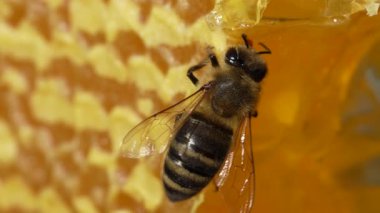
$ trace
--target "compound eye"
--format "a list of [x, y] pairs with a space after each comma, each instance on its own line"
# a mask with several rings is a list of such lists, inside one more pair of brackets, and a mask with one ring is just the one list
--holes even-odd
[[249, 68], [248, 75], [256, 82], [261, 82], [266, 75], [267, 73], [267, 68], [265, 64], [256, 64], [256, 66]]
[[229, 48], [225, 55], [225, 62], [230, 65], [237, 67], [241, 67], [242, 66], [242, 62], [240, 58], [239, 59], [239, 55], [238, 52], [236, 48]]

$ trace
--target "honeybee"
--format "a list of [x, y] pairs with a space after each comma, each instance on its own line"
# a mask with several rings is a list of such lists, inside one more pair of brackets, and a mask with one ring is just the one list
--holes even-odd
[[253, 49], [252, 44], [245, 34], [241, 34], [245, 45], [232, 46], [226, 51], [223, 66], [221, 66], [215, 54], [210, 49], [207, 60], [189, 68], [187, 75], [194, 85], [198, 85], [198, 79], [192, 74], [210, 63], [214, 79], [199, 88], [196, 92], [175, 104], [147, 118], [127, 133], [123, 140], [121, 147], [122, 154], [131, 158], [138, 158], [155, 154], [166, 153], [163, 168], [162, 182], [168, 199], [174, 202], [186, 200], [197, 194], [213, 180], [218, 192], [229, 202], [238, 207], [234, 212], [249, 212], [253, 206], [255, 182], [255, 173], [251, 137], [251, 118], [257, 116], [257, 104], [259, 99], [262, 81], [267, 73], [267, 65], [260, 55], [265, 54], [270, 54], [271, 50], [263, 44], [259, 43], [265, 50], [257, 51]]

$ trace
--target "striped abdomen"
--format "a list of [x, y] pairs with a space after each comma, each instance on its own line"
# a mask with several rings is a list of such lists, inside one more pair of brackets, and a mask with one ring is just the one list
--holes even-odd
[[173, 201], [180, 201], [191, 197], [203, 189], [210, 181], [222, 165], [229, 150], [232, 139], [233, 132], [231, 128], [218, 124], [203, 116], [201, 113], [195, 112], [190, 115], [189, 118], [179, 130], [171, 143], [170, 147], [165, 160], [164, 167], [163, 181], [166, 193], [169, 199]]

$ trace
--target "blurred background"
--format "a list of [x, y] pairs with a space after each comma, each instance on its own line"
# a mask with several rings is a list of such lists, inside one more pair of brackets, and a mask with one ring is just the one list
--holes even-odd
[[220, 58], [228, 46], [242, 43], [240, 36], [244, 31], [256, 44], [263, 41], [273, 52], [265, 56], [270, 71], [263, 84], [262, 97], [259, 106], [259, 117], [253, 121], [255, 163], [256, 167], [256, 197], [253, 212], [380, 212], [380, 76], [380, 21], [378, 0], [336, 0], [314, 1], [286, 0], [207, 0], [203, 1], [181, 0], [158, 1], [140, 0], [1, 0], [0, 5], [0, 212], [208, 212], [212, 211], [229, 212], [222, 200], [210, 195], [208, 188], [196, 199], [180, 204], [171, 204], [166, 200], [159, 175], [159, 163], [151, 159], [134, 160], [121, 157], [119, 151], [121, 141], [130, 128], [149, 115], [172, 104], [196, 90], [185, 75], [187, 68], [201, 61], [206, 55], [206, 46], [212, 46]]

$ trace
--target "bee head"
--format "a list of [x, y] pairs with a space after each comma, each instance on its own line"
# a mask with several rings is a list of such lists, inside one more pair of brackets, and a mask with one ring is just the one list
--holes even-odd
[[242, 37], [245, 43], [245, 47], [240, 46], [232, 47], [228, 49], [225, 55], [225, 63], [238, 68], [242, 69], [250, 78], [256, 82], [260, 83], [266, 75], [267, 71], [267, 66], [266, 64], [259, 55], [262, 54], [269, 54], [271, 53], [270, 49], [260, 42], [259, 44], [266, 50], [257, 52], [253, 49], [251, 41], [247, 39], [247, 36], [243, 33]]

